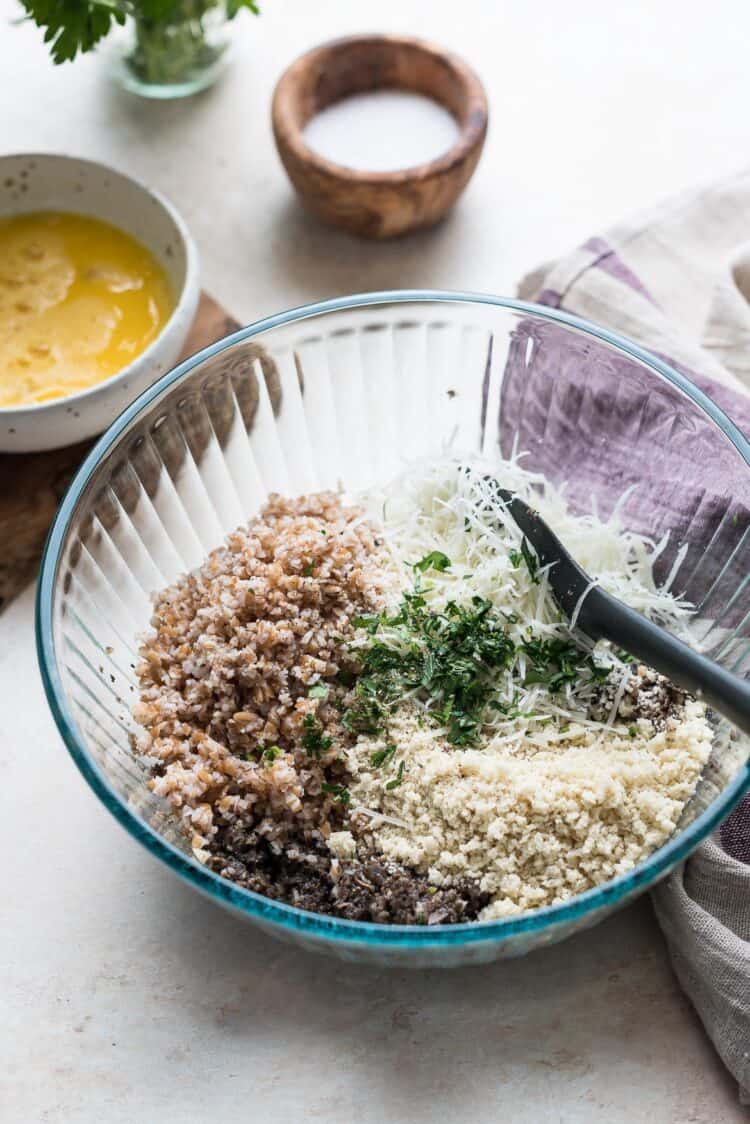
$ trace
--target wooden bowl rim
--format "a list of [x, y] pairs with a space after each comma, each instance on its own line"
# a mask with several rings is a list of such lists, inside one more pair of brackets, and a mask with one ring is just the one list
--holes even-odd
[[[422, 38], [387, 34], [360, 34], [333, 39], [320, 44], [297, 57], [282, 74], [275, 87], [272, 103], [272, 124], [277, 147], [287, 146], [301, 164], [345, 183], [356, 185], [376, 185], [398, 187], [443, 175], [463, 162], [484, 140], [488, 126], [489, 112], [485, 90], [476, 72], [459, 56]], [[452, 70], [469, 98], [474, 100], [475, 108], [469, 119], [463, 122], [456, 119], [459, 131], [456, 141], [444, 153], [430, 161], [395, 170], [381, 172], [353, 169], [325, 158], [305, 142], [302, 131], [283, 104], [285, 95], [295, 90], [299, 82], [298, 73], [313, 66], [324, 52], [375, 43], [396, 47], [407, 46], [432, 57], [439, 57]], [[438, 104], [443, 104], [436, 98], [431, 98]]]

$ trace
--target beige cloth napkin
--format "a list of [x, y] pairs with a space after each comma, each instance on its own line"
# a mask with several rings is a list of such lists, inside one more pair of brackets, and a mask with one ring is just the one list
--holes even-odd
[[[666, 201], [655, 209], [586, 242], [570, 254], [533, 272], [520, 283], [519, 296], [566, 310], [625, 335], [683, 370], [731, 416], [743, 432], [750, 437], [750, 170], [728, 180]], [[651, 893], [657, 916], [666, 938], [676, 975], [695, 1007], [721, 1058], [739, 1082], [741, 1102], [750, 1105], [750, 796], [746, 798], [721, 829]], [[737, 498], [750, 508], [750, 496]], [[750, 544], [746, 563], [750, 572]]]

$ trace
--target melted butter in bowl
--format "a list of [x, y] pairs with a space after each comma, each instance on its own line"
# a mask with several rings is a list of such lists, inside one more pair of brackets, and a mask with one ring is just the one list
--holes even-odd
[[153, 254], [131, 236], [101, 220], [67, 212], [39, 212], [0, 219], [0, 408], [32, 405], [72, 394], [111, 378], [141, 354], [160, 333], [176, 304], [167, 275]]

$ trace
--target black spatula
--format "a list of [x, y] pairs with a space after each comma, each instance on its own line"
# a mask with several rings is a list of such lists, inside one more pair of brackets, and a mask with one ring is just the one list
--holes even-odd
[[563, 613], [570, 618], [584, 594], [577, 618], [577, 627], [593, 640], [608, 639], [691, 694], [702, 699], [746, 733], [750, 733], [750, 683], [697, 652], [602, 589], [592, 585], [590, 576], [579, 566], [536, 511], [515, 494], [497, 486], [497, 496], [535, 551], [540, 566], [550, 566], [548, 578], [551, 591]]

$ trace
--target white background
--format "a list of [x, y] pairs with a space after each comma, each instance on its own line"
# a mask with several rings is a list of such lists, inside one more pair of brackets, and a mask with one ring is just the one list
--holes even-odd
[[[521, 273], [668, 193], [723, 175], [746, 163], [750, 130], [750, 7], [746, 2], [675, 0], [497, 2], [489, 0], [265, 0], [263, 18], [239, 17], [235, 63], [218, 88], [195, 100], [173, 105], [146, 104], [111, 88], [104, 53], [55, 70], [32, 26], [10, 27], [16, 4], [0, 0], [0, 151], [50, 150], [108, 160], [165, 191], [181, 209], [200, 245], [206, 286], [245, 322], [295, 304], [352, 291], [392, 287], [450, 287], [511, 293]], [[647, 899], [582, 937], [524, 960], [450, 974], [391, 974], [330, 963], [275, 944], [192, 894], [126, 836], [96, 801], [69, 761], [46, 710], [35, 666], [31, 590], [0, 617], [0, 821], [5, 853], [0, 932], [0, 1120], [9, 1124], [49, 1124], [217, 1121], [436, 1124], [446, 1123], [627, 1121], [631, 1124], [717, 1124], [744, 1119], [733, 1087], [676, 986]], [[450, 46], [474, 65], [486, 84], [493, 118], [485, 156], [455, 215], [439, 229], [391, 244], [365, 244], [319, 227], [299, 211], [273, 151], [268, 108], [274, 81], [296, 53], [326, 38], [362, 29], [418, 33]]]

